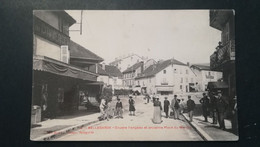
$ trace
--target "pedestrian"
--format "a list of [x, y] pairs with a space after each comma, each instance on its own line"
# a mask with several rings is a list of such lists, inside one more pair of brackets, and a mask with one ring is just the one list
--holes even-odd
[[237, 96], [235, 96], [233, 100], [232, 115], [231, 123], [232, 125], [232, 131], [236, 134], [238, 134], [238, 129], [237, 114]]
[[174, 119], [178, 119], [179, 121], [179, 107], [180, 109], [178, 98], [177, 100], [177, 95], [174, 95], [174, 97], [171, 102], [171, 107], [174, 113]]
[[195, 106], [195, 102], [192, 100], [190, 94], [188, 97], [187, 106], [187, 110], [189, 115], [190, 121], [191, 123], [193, 120], [193, 113]]
[[170, 103], [168, 99], [167, 101], [167, 97], [165, 97], [164, 104], [164, 111], [166, 115], [166, 118], [168, 118], [169, 108]]
[[154, 92], [153, 94], [152, 101], [154, 102], [156, 98], [156, 96]]
[[116, 109], [116, 118], [123, 118], [122, 113], [123, 106], [122, 103], [119, 98], [117, 98]]
[[183, 98], [182, 98], [180, 102], [180, 114], [184, 113], [185, 107], [186, 109], [186, 104]]
[[209, 106], [212, 117], [212, 124], [217, 124], [217, 99], [215, 93], [216, 92], [209, 92], [210, 101], [209, 102]]
[[147, 103], [149, 103], [150, 97], [147, 93], [146, 95]]
[[128, 115], [133, 116], [135, 116], [135, 105], [134, 107], [135, 102], [132, 97], [133, 96], [129, 96], [129, 110], [130, 114]]
[[226, 109], [227, 109], [227, 104], [228, 104], [226, 100], [223, 96], [221, 91], [218, 91], [217, 104], [217, 113], [219, 125], [220, 129], [224, 130], [226, 129], [225, 126], [224, 118]]
[[161, 116], [161, 112], [162, 108], [161, 103], [159, 100], [159, 98], [155, 98], [154, 105], [153, 121], [153, 123], [158, 124], [160, 124], [162, 121]]
[[208, 122], [208, 118], [207, 120], [208, 114], [209, 100], [206, 94], [207, 93], [203, 93], [203, 98], [200, 99], [200, 103], [202, 104], [202, 111], [204, 118], [204, 122]]
[[101, 99], [100, 108], [99, 106], [101, 115], [99, 118], [101, 120], [107, 119], [107, 122], [109, 120], [106, 112], [107, 107], [106, 100], [105, 99]]

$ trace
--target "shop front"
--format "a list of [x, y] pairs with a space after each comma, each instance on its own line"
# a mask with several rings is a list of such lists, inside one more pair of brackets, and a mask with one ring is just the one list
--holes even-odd
[[80, 102], [80, 91], [84, 90], [81, 85], [95, 82], [97, 78], [96, 74], [86, 71], [68, 64], [46, 57], [42, 56], [35, 56], [33, 66], [33, 75], [32, 98], [32, 106], [40, 106], [42, 116], [41, 120], [44, 120], [46, 118], [54, 118], [58, 116], [70, 114], [78, 110]]

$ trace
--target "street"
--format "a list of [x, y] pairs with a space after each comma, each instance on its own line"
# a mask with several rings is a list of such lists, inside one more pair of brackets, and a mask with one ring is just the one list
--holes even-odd
[[[134, 140], [139, 141], [145, 140], [146, 141], [185, 141], [189, 140], [198, 141], [203, 139], [199, 135], [186, 121], [181, 115], [180, 120], [175, 120], [172, 118], [165, 118], [165, 114], [163, 113], [162, 118], [163, 122], [160, 124], [155, 124], [152, 122], [153, 112], [153, 102], [146, 104], [142, 96], [139, 96], [134, 99], [136, 103], [136, 116], [129, 116], [128, 107], [128, 98], [126, 97], [120, 98], [123, 104], [124, 110], [123, 119], [113, 119], [101, 121], [98, 122], [89, 126], [86, 126], [78, 130], [73, 131], [55, 140], [60, 141], [120, 141], [130, 141]], [[115, 98], [111, 103], [112, 107], [115, 103]], [[163, 103], [163, 99], [161, 99], [162, 105]]]

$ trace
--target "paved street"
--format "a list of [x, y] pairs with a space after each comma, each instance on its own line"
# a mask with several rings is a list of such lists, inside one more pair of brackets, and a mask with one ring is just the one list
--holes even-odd
[[[128, 140], [143, 140], [160, 141], [158, 140], [165, 141], [181, 141], [188, 140], [192, 141], [203, 140], [192, 128], [185, 120], [185, 119], [181, 117], [181, 120], [167, 119], [163, 117], [163, 122], [160, 124], [152, 124], [153, 111], [153, 107], [152, 103], [144, 104], [142, 97], [134, 98], [136, 102], [136, 116], [128, 116], [128, 98], [121, 98], [124, 105], [124, 119], [112, 119], [98, 122], [89, 126], [84, 127], [78, 130], [71, 132], [66, 135], [56, 139], [57, 140], [63, 140], [72, 141], [76, 140], [81, 141], [94, 141], [99, 140], [110, 141], [119, 140], [117, 141], [123, 140], [121, 141]], [[112, 105], [115, 104], [113, 100]]]

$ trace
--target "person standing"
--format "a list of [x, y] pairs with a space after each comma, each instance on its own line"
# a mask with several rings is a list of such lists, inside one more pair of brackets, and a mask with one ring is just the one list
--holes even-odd
[[133, 116], [135, 116], [135, 105], [134, 107], [135, 102], [132, 97], [133, 96], [129, 96], [129, 110], [130, 114], [128, 115]]
[[180, 114], [184, 113], [185, 107], [186, 109], [186, 104], [183, 98], [182, 98], [180, 102]]
[[217, 112], [218, 120], [220, 128], [220, 129], [224, 130], [226, 129], [225, 126], [224, 117], [227, 106], [227, 102], [226, 101], [222, 95], [222, 92], [220, 91], [218, 91], [217, 104]]
[[100, 110], [101, 116], [100, 118], [103, 120], [105, 119], [109, 120], [106, 112], [107, 107], [106, 100], [105, 99], [101, 99], [100, 108], [99, 106]]
[[174, 95], [174, 97], [171, 102], [171, 107], [174, 113], [174, 119], [179, 119], [179, 107], [180, 109], [179, 103], [177, 97], [177, 95]]
[[155, 98], [154, 105], [153, 121], [153, 123], [158, 124], [160, 124], [162, 121], [161, 116], [161, 112], [162, 108], [161, 103], [159, 100], [159, 98]]
[[164, 111], [166, 115], [166, 118], [168, 118], [169, 107], [170, 103], [168, 99], [167, 101], [167, 97], [165, 97], [164, 104]]
[[116, 109], [116, 118], [123, 118], [122, 113], [123, 106], [122, 103], [119, 98], [117, 98]]
[[191, 123], [193, 120], [193, 113], [195, 106], [195, 102], [192, 100], [190, 94], [188, 97], [187, 106], [187, 110], [189, 115], [190, 121]]
[[217, 124], [217, 105], [216, 107], [217, 100], [216, 96], [214, 92], [209, 92], [210, 95], [209, 96], [210, 98], [209, 105], [212, 116], [212, 121], [213, 119], [212, 124]]
[[207, 93], [203, 93], [203, 98], [200, 99], [200, 103], [202, 104], [202, 112], [205, 120], [204, 121], [204, 122], [208, 122], [207, 116], [208, 118], [208, 112], [209, 100], [206, 94]]

